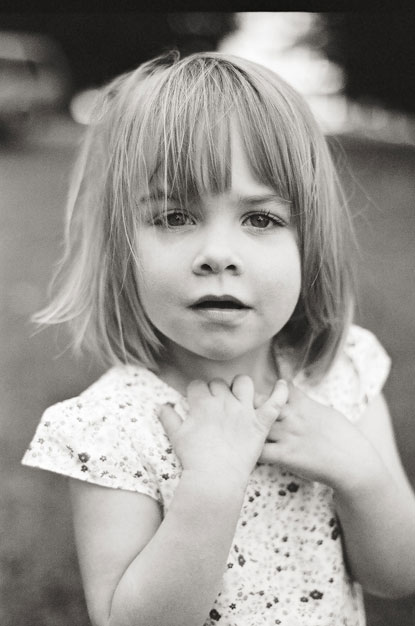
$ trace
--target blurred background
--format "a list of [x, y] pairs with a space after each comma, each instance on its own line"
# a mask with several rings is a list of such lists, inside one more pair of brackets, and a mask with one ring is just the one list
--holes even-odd
[[[2, 626], [89, 626], [76, 561], [65, 478], [22, 467], [19, 463], [45, 407], [79, 393], [104, 371], [88, 357], [76, 362], [65, 348], [68, 337], [52, 328], [35, 334], [28, 317], [45, 302], [47, 284], [60, 253], [65, 199], [69, 174], [79, 142], [88, 123], [90, 108], [100, 84], [173, 46], [184, 55], [201, 50], [218, 49], [253, 59], [276, 70], [306, 97], [329, 140], [350, 204], [360, 249], [356, 256], [358, 287], [357, 322], [375, 332], [393, 359], [392, 371], [384, 391], [392, 409], [398, 445], [410, 480], [415, 484], [414, 356], [415, 348], [415, 116], [415, 12], [344, 13], [202, 13], [106, 13], [26, 14], [0, 13], [0, 283], [1, 289], [0, 346], [0, 466], [0, 622]], [[368, 626], [413, 626], [415, 622], [415, 598], [392, 601], [366, 596]]]

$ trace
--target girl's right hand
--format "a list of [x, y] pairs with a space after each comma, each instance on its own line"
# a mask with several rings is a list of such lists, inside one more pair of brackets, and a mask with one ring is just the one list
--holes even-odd
[[259, 457], [270, 429], [288, 398], [288, 387], [284, 380], [277, 381], [269, 398], [258, 408], [254, 409], [254, 386], [251, 378], [245, 375], [237, 375], [230, 388], [222, 379], [214, 379], [208, 384], [199, 380], [192, 381], [186, 390], [189, 407], [189, 415], [184, 422], [171, 405], [162, 405], [160, 412], [160, 420], [184, 469], [225, 477], [232, 476], [245, 484]]

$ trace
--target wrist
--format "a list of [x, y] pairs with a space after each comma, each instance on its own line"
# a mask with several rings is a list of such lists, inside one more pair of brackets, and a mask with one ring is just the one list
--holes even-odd
[[236, 472], [227, 470], [222, 471], [218, 468], [214, 470], [186, 469], [183, 470], [181, 480], [194, 485], [205, 493], [212, 493], [220, 497], [222, 496], [226, 498], [234, 496], [243, 498], [247, 485], [249, 479], [249, 475], [245, 476]]
[[357, 498], [366, 498], [382, 490], [390, 477], [385, 467], [377, 453], [374, 450], [373, 453], [367, 456], [358, 463], [351, 463], [347, 471], [339, 478], [333, 480], [332, 485], [337, 500], [347, 500]]

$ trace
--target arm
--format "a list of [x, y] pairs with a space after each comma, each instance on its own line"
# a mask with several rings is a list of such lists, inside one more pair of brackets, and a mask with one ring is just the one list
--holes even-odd
[[98, 626], [163, 626], [203, 624], [216, 597], [237, 521], [243, 497], [243, 485], [227, 483], [223, 477], [184, 472], [170, 508], [162, 522], [158, 503], [147, 496], [125, 491], [109, 489], [73, 480], [71, 486], [76, 541], [87, 603], [92, 623]]
[[337, 411], [313, 400], [295, 387], [291, 387], [289, 401], [281, 413], [280, 420], [273, 425], [261, 456], [260, 461], [279, 463], [291, 471], [307, 479], [319, 481], [333, 487], [335, 507], [342, 526], [346, 556], [352, 574], [368, 592], [387, 597], [401, 597], [415, 592], [415, 497], [401, 465], [386, 404], [381, 395], [372, 401], [357, 425], [353, 424]]
[[415, 593], [415, 497], [401, 464], [395, 441], [389, 412], [384, 397], [380, 396], [373, 400], [358, 424], [359, 430], [369, 441], [377, 452], [372, 469], [365, 479], [364, 472], [361, 479], [351, 489], [346, 485], [340, 486], [335, 493], [335, 501], [336, 509], [342, 525], [347, 555], [352, 573], [369, 592], [387, 597], [398, 597]]
[[183, 473], [169, 508], [163, 520], [157, 503], [150, 497], [131, 492], [119, 491], [72, 481], [72, 493], [76, 542], [89, 612], [94, 626], [201, 626], [205, 621], [219, 589], [243, 500], [246, 483], [260, 453], [272, 422], [278, 417], [281, 406], [287, 399], [287, 386], [277, 385], [269, 400], [256, 411], [253, 406], [253, 385], [249, 377], [236, 377], [231, 391], [224, 382], [214, 381], [208, 386], [198, 380], [188, 388], [189, 416], [183, 423], [173, 409], [165, 407], [161, 414], [162, 423], [183, 466]]

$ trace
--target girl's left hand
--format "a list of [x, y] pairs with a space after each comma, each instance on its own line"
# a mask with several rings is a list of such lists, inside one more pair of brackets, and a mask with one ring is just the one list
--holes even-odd
[[282, 408], [279, 418], [273, 423], [258, 462], [267, 463], [277, 463], [289, 471], [309, 480], [315, 480], [326, 484], [337, 490], [349, 490], [363, 482], [379, 468], [379, 456], [372, 445], [359, 429], [337, 410], [313, 400], [298, 388], [290, 384], [287, 404]]

